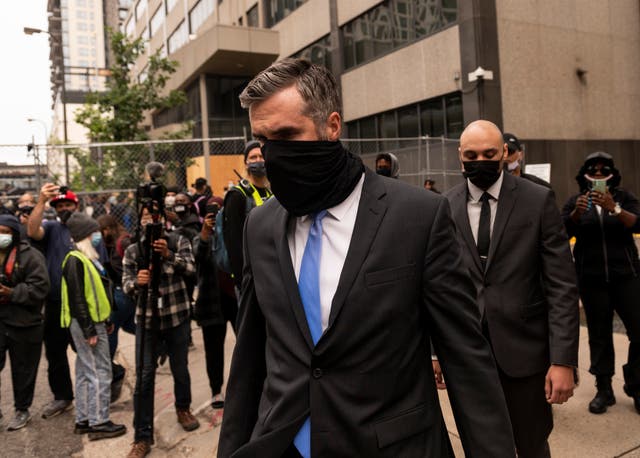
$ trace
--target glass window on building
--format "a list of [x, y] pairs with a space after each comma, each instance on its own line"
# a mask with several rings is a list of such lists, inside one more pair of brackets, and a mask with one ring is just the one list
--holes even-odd
[[77, 19], [87, 19], [87, 12], [84, 10], [76, 10], [76, 15]]
[[434, 33], [457, 21], [457, 0], [386, 0], [341, 27], [344, 46], [344, 64], [347, 69], [374, 59], [392, 50]]
[[259, 16], [258, 3], [251, 8], [247, 11], [247, 26], [250, 27], [259, 27]]
[[76, 6], [81, 8], [85, 8], [87, 5], [87, 4], [86, 0], [76, 0]]
[[133, 35], [135, 31], [135, 22], [134, 18], [131, 18], [127, 23], [125, 27], [125, 34], [129, 37], [133, 36]]
[[308, 1], [306, 0], [267, 0], [265, 3], [265, 10], [267, 27], [271, 27], [276, 24], [289, 15], [299, 7]]
[[167, 0], [166, 3], [166, 11], [167, 13], [171, 12], [174, 7], [177, 3], [177, 0]]
[[135, 8], [135, 18], [138, 22], [145, 19], [144, 14], [147, 8], [148, 0], [139, 0]]
[[246, 86], [251, 78], [241, 77], [217, 76], [208, 76], [206, 81], [207, 87], [207, 94], [209, 113], [209, 133], [211, 137], [239, 136], [244, 134], [250, 132], [249, 120], [247, 111], [241, 107], [238, 96]]
[[375, 115], [348, 122], [346, 131], [351, 138], [405, 138], [421, 136], [459, 138], [463, 128], [462, 95], [456, 92], [414, 104], [409, 105]]
[[79, 47], [78, 50], [78, 54], [79, 56], [88, 57], [89, 55], [89, 49], [86, 47]]
[[443, 105], [442, 100], [439, 98], [420, 103], [420, 117], [421, 135], [424, 135], [432, 137], [437, 137], [445, 135], [445, 125]]
[[189, 13], [190, 33], [196, 34], [201, 25], [211, 16], [215, 9], [215, 0], [199, 0]]
[[182, 21], [173, 33], [169, 36], [168, 43], [168, 53], [172, 54], [186, 44], [188, 40], [188, 27], [186, 21]]
[[155, 36], [156, 32], [161, 28], [165, 18], [165, 13], [164, 9], [161, 5], [156, 11], [152, 17], [150, 21], [150, 38]]
[[77, 38], [77, 43], [80, 45], [88, 45], [88, 37], [85, 35], [79, 35]]
[[306, 59], [315, 64], [326, 66], [330, 70], [332, 69], [331, 62], [331, 44], [330, 35], [326, 35], [326, 36], [315, 42], [307, 47], [292, 55], [292, 57]]

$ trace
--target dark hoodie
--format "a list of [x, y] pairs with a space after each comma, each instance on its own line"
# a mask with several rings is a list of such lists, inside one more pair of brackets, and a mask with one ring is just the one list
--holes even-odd
[[6, 326], [15, 327], [29, 327], [38, 325], [42, 323], [42, 306], [49, 291], [50, 285], [44, 257], [38, 250], [30, 246], [25, 240], [21, 240], [21, 226], [19, 222], [14, 216], [0, 215], [0, 226], [5, 226], [11, 228], [13, 233], [13, 242], [7, 251], [7, 255], [2, 270], [6, 276], [7, 262], [11, 250], [17, 246], [17, 256], [9, 282], [12, 292], [8, 299], [8, 303], [0, 304], [0, 322]]

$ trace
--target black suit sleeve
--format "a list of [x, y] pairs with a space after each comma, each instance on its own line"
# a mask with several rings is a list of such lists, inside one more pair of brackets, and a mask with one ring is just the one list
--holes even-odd
[[242, 282], [243, 264], [243, 246], [242, 237], [246, 216], [246, 197], [239, 191], [235, 190], [231, 190], [226, 197], [224, 209], [224, 220], [223, 235], [236, 286], [240, 287]]
[[549, 191], [546, 195], [542, 216], [540, 240], [540, 251], [543, 281], [543, 285], [549, 309], [548, 315], [549, 331], [550, 359], [551, 364], [557, 364], [578, 367], [579, 317], [578, 294], [576, 284], [576, 278], [569, 245], [563, 222], [557, 209], [553, 191]]
[[515, 448], [505, 401], [501, 390], [496, 367], [489, 345], [481, 331], [479, 311], [475, 301], [476, 292], [465, 267], [455, 232], [455, 228], [446, 199], [442, 199], [436, 213], [429, 236], [425, 254], [423, 273], [423, 298], [428, 315], [429, 331], [445, 377], [449, 396], [466, 455], [476, 457], [513, 457]]
[[258, 407], [266, 374], [265, 349], [266, 337], [265, 320], [256, 297], [247, 234], [252, 221], [250, 215], [244, 231], [244, 245], [245, 259], [238, 317], [238, 330], [236, 344], [234, 349], [227, 391], [233, 393], [242, 393], [242, 396], [228, 397], [225, 401], [225, 410], [218, 450], [218, 458], [228, 458], [238, 449], [249, 441], [258, 416]]

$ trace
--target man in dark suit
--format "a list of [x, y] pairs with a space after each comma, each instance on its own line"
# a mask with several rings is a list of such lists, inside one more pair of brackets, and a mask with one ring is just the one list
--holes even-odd
[[340, 142], [341, 108], [335, 80], [328, 70], [299, 59], [287, 59], [277, 62], [254, 78], [239, 98], [249, 112], [253, 135], [261, 142], [268, 176], [275, 197], [250, 213], [245, 226], [244, 265], [237, 340], [228, 385], [218, 456], [222, 458], [262, 457], [445, 457], [453, 455], [439, 404], [429, 353], [429, 340], [441, 356], [445, 374], [451, 379], [450, 396], [460, 435], [467, 457], [504, 457], [516, 454], [508, 416], [491, 351], [482, 333], [472, 284], [462, 261], [446, 199], [365, 169], [361, 160], [344, 149]]
[[[507, 146], [498, 127], [487, 121], [475, 121], [467, 127], [461, 136], [459, 151], [466, 181], [448, 191], [445, 195], [449, 200], [466, 262], [477, 290], [483, 330], [492, 346], [510, 416], [519, 457], [549, 457], [547, 438], [553, 426], [551, 404], [565, 402], [574, 392], [574, 369], [577, 365], [579, 329], [578, 300], [575, 276], [567, 237], [551, 190], [502, 172], [503, 161], [507, 156]], [[446, 385], [453, 382], [449, 374]]]

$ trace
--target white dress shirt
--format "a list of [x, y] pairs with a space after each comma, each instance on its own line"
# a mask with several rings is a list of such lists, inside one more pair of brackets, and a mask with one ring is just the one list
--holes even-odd
[[[470, 226], [474, 239], [477, 243], [479, 222], [482, 205], [480, 199], [484, 192], [484, 191], [472, 183], [467, 178], [468, 191], [469, 189], [467, 207]], [[499, 195], [503, 181], [503, 173], [502, 171], [497, 181], [486, 190], [492, 197], [489, 201], [491, 213], [490, 224], [490, 234], [492, 234], [497, 208]]]
[[[335, 294], [351, 241], [364, 181], [364, 173], [351, 193], [343, 202], [327, 210], [327, 214], [322, 221], [322, 246], [319, 271], [320, 275], [319, 281], [321, 310], [322, 331], [327, 330], [332, 301]], [[295, 218], [289, 228], [288, 235], [288, 244], [297, 281], [300, 273], [302, 259], [312, 221], [310, 217], [308, 215]]]

